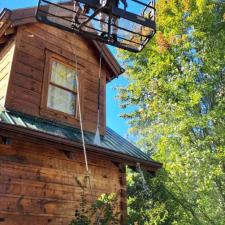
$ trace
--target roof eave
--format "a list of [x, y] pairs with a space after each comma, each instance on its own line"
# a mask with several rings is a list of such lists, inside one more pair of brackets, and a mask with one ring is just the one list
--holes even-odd
[[[17, 136], [22, 136], [26, 136], [26, 139], [29, 139], [35, 142], [35, 140], [40, 143], [40, 141], [45, 144], [53, 145], [60, 149], [60, 148], [64, 150], [71, 151], [75, 151], [75, 148], [81, 150], [82, 150], [82, 143], [69, 140], [63, 138], [48, 134], [28, 128], [24, 128], [20, 126], [16, 125], [7, 124], [2, 122], [0, 122], [0, 135], [9, 135], [10, 137]], [[162, 164], [154, 161], [138, 159], [138, 158], [126, 155], [126, 154], [119, 153], [114, 151], [110, 151], [107, 149], [100, 147], [92, 145], [88, 145], [86, 146], [88, 151], [96, 154], [100, 154], [100, 155], [110, 159], [112, 161], [123, 163], [128, 165], [129, 166], [134, 167], [138, 163], [140, 163], [142, 168], [150, 172], [155, 172], [160, 169], [162, 168]]]
[[110, 79], [106, 82], [109, 82], [115, 78], [117, 78], [117, 77], [125, 72], [125, 70], [124, 68], [120, 66], [119, 62], [116, 60], [114, 56], [106, 45], [103, 45], [103, 48], [102, 46], [99, 42], [95, 41], [93, 41], [94, 44], [99, 51], [102, 51], [103, 57], [104, 55], [105, 60], [107, 60], [110, 65], [110, 69], [112, 70], [112, 74]]

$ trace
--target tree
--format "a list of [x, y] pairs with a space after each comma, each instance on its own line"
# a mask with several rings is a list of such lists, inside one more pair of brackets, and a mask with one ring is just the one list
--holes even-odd
[[[88, 190], [88, 183], [90, 182], [89, 177], [90, 176], [85, 176], [82, 183], [77, 176], [75, 180], [77, 184], [81, 189], [82, 190], [80, 202], [80, 206], [75, 212], [74, 218], [70, 223], [69, 225], [118, 225], [119, 223], [119, 217], [120, 213], [117, 211], [118, 201], [116, 193], [114, 193], [108, 194], [110, 193], [103, 194], [96, 200], [95, 200], [92, 192], [90, 195], [90, 190]], [[87, 191], [89, 191], [89, 196], [91, 195], [92, 201], [93, 201], [91, 205], [92, 206], [89, 206], [87, 197], [88, 195]]]
[[[135, 110], [122, 116], [128, 119], [131, 126], [131, 132], [138, 137], [138, 144], [146, 151], [152, 154], [153, 158], [163, 163], [164, 168], [157, 177], [148, 181], [150, 186], [158, 189], [158, 193], [150, 196], [147, 200], [158, 207], [150, 209], [145, 222], [140, 220], [138, 224], [178, 224], [205, 225], [209, 224], [222, 225], [225, 220], [225, 53], [225, 5], [223, 1], [214, 0], [157, 0], [157, 22], [158, 30], [155, 37], [141, 53], [137, 54], [125, 52], [120, 52], [120, 57], [125, 61], [129, 82], [128, 87], [120, 88], [121, 107], [135, 106]], [[131, 218], [138, 210], [135, 205], [139, 199], [130, 197], [130, 214]], [[135, 183], [130, 180], [130, 190], [135, 190]], [[134, 181], [136, 175], [131, 175]]]

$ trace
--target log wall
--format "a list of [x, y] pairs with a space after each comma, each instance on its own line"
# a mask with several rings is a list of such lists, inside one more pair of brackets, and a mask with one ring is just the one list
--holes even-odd
[[[0, 144], [0, 225], [68, 225], [74, 215], [75, 209], [79, 208], [81, 194], [82, 190], [76, 182], [76, 177], [82, 182], [85, 175], [85, 166], [82, 151], [76, 151], [68, 156], [63, 150], [59, 150], [49, 146], [27, 142], [14, 138], [11, 145]], [[100, 196], [103, 193], [110, 193], [112, 192], [119, 193], [118, 200], [118, 210], [122, 212], [123, 206], [122, 195], [124, 184], [123, 174], [120, 168], [110, 161], [103, 158], [99, 159], [94, 155], [89, 154], [88, 159], [91, 173], [92, 195], [89, 189], [86, 190], [87, 199], [89, 203]]]
[[[11, 76], [9, 86], [9, 91], [6, 104], [7, 108], [23, 112], [35, 116], [53, 119], [79, 127], [79, 120], [72, 120], [68, 116], [55, 113], [47, 112], [41, 109], [41, 101], [43, 90], [43, 84], [44, 74], [46, 59], [46, 52], [51, 52], [63, 57], [71, 62], [73, 62], [75, 67], [75, 53], [77, 54], [78, 66], [78, 72], [81, 79], [81, 97], [84, 129], [95, 133], [97, 120], [97, 100], [99, 65], [99, 53], [91, 42], [86, 40], [79, 36], [39, 23], [28, 25], [19, 26], [16, 36], [16, 44]], [[103, 65], [101, 85], [101, 118], [101, 133], [104, 134], [105, 130], [105, 91], [107, 68]]]

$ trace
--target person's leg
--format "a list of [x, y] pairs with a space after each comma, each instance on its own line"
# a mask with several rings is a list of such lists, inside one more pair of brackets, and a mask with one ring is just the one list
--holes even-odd
[[78, 23], [79, 25], [79, 20], [78, 20], [80, 15], [82, 11], [82, 9], [79, 2], [75, 1], [74, 2], [73, 11], [74, 9], [73, 21], [72, 25], [74, 28], [77, 27]]
[[[114, 42], [117, 42], [118, 25], [119, 20], [118, 17], [113, 16], [112, 21], [113, 26], [112, 29], [112, 35]], [[118, 9], [119, 5], [119, 0], [113, 0], [113, 7], [117, 7]]]
[[112, 20], [113, 27], [112, 31], [112, 35], [114, 42], [117, 42], [117, 38], [118, 28], [118, 24], [119, 20], [118, 22], [118, 17], [113, 17]]
[[87, 5], [84, 6], [83, 14], [88, 14], [90, 11], [90, 7]]
[[79, 2], [76, 1], [74, 4], [74, 11], [78, 14], [80, 14], [82, 10], [82, 9]]
[[107, 30], [108, 26], [108, 25], [106, 21], [107, 17], [105, 13], [101, 12], [100, 13], [100, 28], [102, 32], [102, 36], [105, 36], [107, 34], [108, 28]]
[[112, 18], [113, 28], [112, 33], [115, 34], [117, 34], [118, 30], [118, 17], [114, 17]]

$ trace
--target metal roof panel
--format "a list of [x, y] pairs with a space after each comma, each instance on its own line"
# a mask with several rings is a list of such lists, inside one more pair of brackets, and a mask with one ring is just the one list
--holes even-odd
[[[5, 112], [0, 113], [0, 122], [32, 129], [40, 132], [52, 135], [69, 140], [76, 142], [81, 142], [81, 133], [79, 129], [66, 125], [28, 115], [23, 114], [18, 112], [9, 112], [3, 111]], [[154, 162], [149, 156], [134, 145], [121, 136], [111, 129], [107, 127], [105, 136], [101, 136], [101, 143], [100, 147], [116, 152], [120, 153], [137, 158], [138, 159], [150, 161]], [[85, 131], [84, 133], [85, 141], [88, 145], [94, 145], [94, 133], [89, 132]]]

